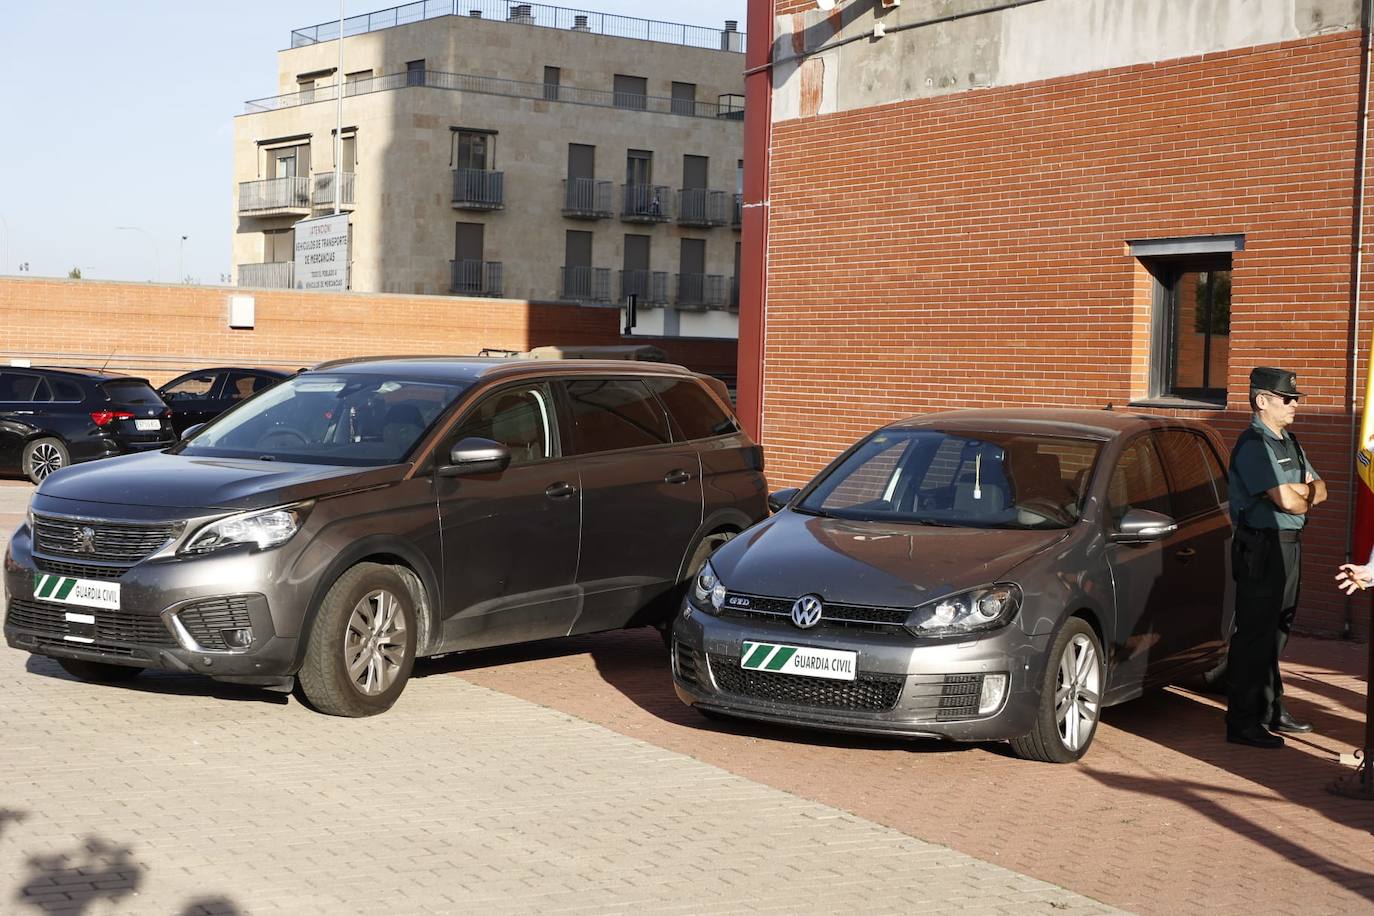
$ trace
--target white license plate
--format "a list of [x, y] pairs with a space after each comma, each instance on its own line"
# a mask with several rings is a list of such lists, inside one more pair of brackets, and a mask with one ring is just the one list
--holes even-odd
[[159, 431], [162, 427], [161, 421], [156, 419], [135, 419], [135, 425], [137, 430], [146, 432]]
[[852, 681], [856, 675], [857, 652], [820, 649], [743, 641], [740, 666], [746, 670], [773, 672], [810, 677]]
[[48, 574], [35, 573], [34, 584], [34, 597], [39, 600], [62, 604], [113, 610], [120, 610], [120, 584], [115, 582], [87, 580]]

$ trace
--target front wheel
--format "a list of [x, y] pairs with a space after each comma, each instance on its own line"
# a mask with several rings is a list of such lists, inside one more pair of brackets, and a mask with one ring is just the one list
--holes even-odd
[[297, 679], [309, 704], [325, 714], [349, 717], [364, 717], [384, 712], [396, 702], [410, 676], [416, 652], [416, 619], [414, 603], [402, 579], [392, 570], [379, 564], [365, 563], [350, 568], [334, 583], [323, 600], [310, 631], [306, 655]]
[[22, 454], [22, 470], [32, 483], [39, 484], [52, 473], [70, 464], [70, 456], [68, 450], [61, 440], [54, 438], [41, 438], [28, 443], [24, 448]]
[[1078, 618], [1071, 618], [1065, 624], [1052, 644], [1041, 692], [1035, 727], [1029, 734], [1011, 741], [1014, 752], [1023, 758], [1045, 762], [1066, 763], [1078, 760], [1086, 753], [1094, 737], [1100, 714], [1104, 680], [1103, 654], [1097, 636], [1087, 622]]

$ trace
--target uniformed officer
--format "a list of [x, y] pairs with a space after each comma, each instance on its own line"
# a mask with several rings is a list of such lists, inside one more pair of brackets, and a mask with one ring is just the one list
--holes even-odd
[[1327, 499], [1326, 487], [1295, 438], [1287, 430], [1295, 417], [1299, 396], [1294, 372], [1262, 366], [1251, 371], [1249, 397], [1253, 412], [1251, 425], [1240, 435], [1232, 452], [1229, 471], [1230, 513], [1235, 529], [1232, 552], [1233, 574], [1237, 582], [1235, 624], [1227, 662], [1228, 694], [1227, 741], [1259, 747], [1280, 747], [1284, 740], [1273, 732], [1300, 733], [1312, 731], [1312, 725], [1295, 720], [1284, 707], [1278, 660], [1291, 630], [1298, 600], [1301, 556], [1300, 535], [1310, 509]]

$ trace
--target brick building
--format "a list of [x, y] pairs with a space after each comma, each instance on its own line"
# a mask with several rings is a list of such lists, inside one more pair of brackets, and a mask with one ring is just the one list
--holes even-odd
[[1301, 625], [1320, 631], [1364, 630], [1368, 617], [1328, 583], [1346, 553], [1353, 422], [1370, 323], [1353, 289], [1369, 290], [1369, 270], [1354, 284], [1365, 67], [1361, 0], [906, 0], [841, 0], [825, 12], [815, 0], [750, 0], [749, 29], [756, 36], [748, 55], [740, 384], [741, 412], [767, 447], [771, 484], [802, 482], [856, 437], [893, 419], [943, 408], [1002, 405], [1116, 407], [1204, 418], [1230, 439], [1248, 419], [1246, 376], [1253, 365], [1276, 364], [1296, 370], [1306, 396], [1295, 430], [1331, 487], [1332, 501], [1314, 515], [1309, 537]]

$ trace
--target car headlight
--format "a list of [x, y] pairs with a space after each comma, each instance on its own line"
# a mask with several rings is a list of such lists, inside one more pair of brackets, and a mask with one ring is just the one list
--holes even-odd
[[904, 626], [916, 636], [939, 636], [974, 633], [998, 628], [1013, 619], [1021, 606], [1022, 590], [1015, 584], [1004, 583], [979, 588], [946, 596], [918, 607], [909, 616]]
[[696, 604], [701, 610], [718, 611], [723, 607], [727, 588], [720, 581], [711, 564], [708, 560], [703, 566], [693, 582], [693, 596]]
[[296, 533], [304, 519], [310, 504], [303, 503], [289, 506], [240, 514], [207, 524], [192, 535], [180, 552], [184, 554], [202, 554], [229, 547], [247, 544], [255, 546], [259, 549], [268, 549], [285, 543]]

